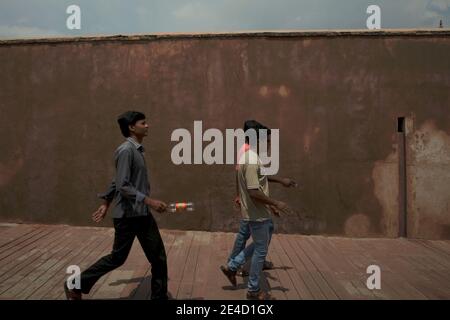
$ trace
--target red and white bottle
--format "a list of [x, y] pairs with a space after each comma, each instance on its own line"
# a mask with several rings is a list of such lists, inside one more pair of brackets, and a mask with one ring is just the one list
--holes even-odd
[[167, 208], [168, 212], [174, 213], [177, 212], [189, 211], [190, 212], [194, 211], [194, 203], [190, 202], [178, 202], [176, 203], [170, 203]]

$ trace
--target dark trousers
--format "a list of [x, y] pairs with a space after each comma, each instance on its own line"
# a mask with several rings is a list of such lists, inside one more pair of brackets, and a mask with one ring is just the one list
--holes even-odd
[[81, 291], [86, 294], [89, 293], [94, 284], [105, 274], [123, 265], [127, 258], [132, 246], [135, 237], [137, 237], [146, 256], [151, 265], [151, 271], [152, 275], [151, 282], [151, 299], [167, 299], [167, 260], [164, 245], [157, 225], [152, 215], [142, 217], [138, 217], [114, 219], [115, 236], [113, 247], [111, 254], [104, 256], [81, 274]]

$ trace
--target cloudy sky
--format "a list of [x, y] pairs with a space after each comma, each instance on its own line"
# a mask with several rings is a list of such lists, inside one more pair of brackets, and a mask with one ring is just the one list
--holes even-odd
[[[369, 5], [378, 5], [381, 9], [381, 27], [386, 29], [391, 28], [437, 28], [441, 19], [446, 28], [450, 27], [450, 0], [199, 0], [193, 1], [185, 0], [23, 0], [0, 0], [0, 39], [61, 36], [100, 35], [172, 32], [219, 32], [257, 30], [275, 30], [296, 29], [300, 30], [317, 29], [365, 29], [368, 16], [366, 10]], [[81, 30], [69, 30], [65, 24], [69, 15], [65, 11], [72, 3], [81, 7]]]

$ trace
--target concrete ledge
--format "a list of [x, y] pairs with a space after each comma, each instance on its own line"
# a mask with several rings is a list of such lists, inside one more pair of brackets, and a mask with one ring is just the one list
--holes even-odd
[[450, 29], [446, 29], [394, 29], [372, 30], [309, 30], [305, 31], [293, 30], [267, 31], [217, 32], [219, 33], [164, 33], [144, 34], [101, 36], [69, 37], [37, 38], [0, 40], [0, 45], [42, 44], [74, 43], [81, 42], [133, 41], [147, 41], [166, 40], [189, 39], [209, 39], [220, 38], [224, 39], [253, 37], [254, 38], [280, 38], [291, 37], [295, 38], [310, 37], [386, 37], [399, 36], [422, 37], [450, 37]]

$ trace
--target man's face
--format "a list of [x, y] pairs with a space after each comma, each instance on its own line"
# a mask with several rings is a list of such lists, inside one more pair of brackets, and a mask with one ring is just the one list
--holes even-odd
[[138, 120], [135, 124], [130, 126], [130, 132], [134, 133], [137, 137], [144, 137], [148, 135], [148, 130], [149, 126], [146, 121], [145, 119], [141, 120]]

